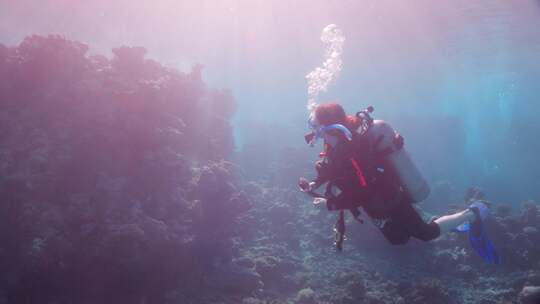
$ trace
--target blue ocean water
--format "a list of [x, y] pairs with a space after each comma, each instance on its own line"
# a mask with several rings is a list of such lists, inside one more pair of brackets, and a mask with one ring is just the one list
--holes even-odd
[[[227, 0], [175, 1], [171, 0], [19, 1], [0, 0], [0, 303], [290, 303], [307, 304], [348, 303], [536, 303], [540, 294], [540, 145], [539, 141], [540, 2], [531, 0], [379, 1], [297, 1]], [[471, 247], [467, 235], [449, 233], [427, 243], [413, 238], [404, 246], [393, 246], [381, 235], [382, 220], [372, 221], [362, 213], [363, 225], [346, 213], [346, 239], [341, 253], [333, 245], [337, 214], [298, 190], [298, 177], [313, 178], [322, 143], [310, 148], [303, 140], [308, 129], [308, 99], [318, 103], [338, 101], [350, 115], [373, 105], [373, 117], [389, 122], [405, 139], [405, 147], [431, 187], [431, 196], [414, 206], [424, 221], [463, 210], [469, 202], [463, 197], [470, 187], [481, 188], [492, 211], [484, 226], [503, 261], [499, 266], [484, 262]], [[331, 54], [321, 37], [330, 24], [344, 39], [338, 50]], [[309, 75], [313, 70], [331, 78], [325, 90], [309, 95]]]

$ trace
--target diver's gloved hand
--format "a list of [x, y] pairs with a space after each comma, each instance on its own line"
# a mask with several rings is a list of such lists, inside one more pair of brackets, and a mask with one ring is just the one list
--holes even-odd
[[301, 191], [304, 192], [310, 192], [314, 190], [315, 182], [310, 182], [306, 179], [302, 177], [299, 180], [298, 185]]

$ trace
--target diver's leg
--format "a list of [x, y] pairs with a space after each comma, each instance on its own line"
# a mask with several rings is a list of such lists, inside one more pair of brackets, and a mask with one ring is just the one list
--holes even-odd
[[474, 212], [467, 208], [466, 210], [456, 213], [450, 215], [446, 215], [438, 218], [434, 221], [439, 227], [442, 234], [446, 233], [454, 229], [460, 225], [466, 222], [471, 222], [475, 220], [476, 216]]
[[441, 233], [449, 232], [466, 222], [473, 223], [476, 221], [480, 221], [484, 219], [488, 216], [489, 212], [487, 204], [483, 201], [477, 200], [470, 205], [468, 209], [454, 214], [443, 216], [433, 221], [438, 224], [441, 229]]
[[403, 245], [407, 243], [410, 239], [410, 235], [405, 228], [403, 229], [402, 225], [391, 219], [385, 221], [383, 225], [379, 228], [388, 242], [393, 245]]
[[403, 224], [403, 229], [407, 230], [411, 236], [412, 236], [423, 241], [430, 241], [435, 239], [439, 237], [441, 233], [439, 225], [433, 222], [426, 223], [422, 218], [418, 212], [412, 205], [411, 203], [406, 203], [401, 207], [401, 211], [398, 216], [401, 220]]
[[437, 238], [441, 235], [454, 229], [465, 222], [474, 222], [477, 218], [477, 214], [470, 209], [477, 209], [478, 216], [484, 218], [487, 212], [487, 208], [485, 204], [481, 202], [474, 202], [469, 209], [453, 214], [440, 217], [432, 222], [426, 223], [410, 203], [402, 202], [394, 211], [392, 215], [391, 220], [395, 225], [400, 227], [402, 231], [406, 231], [408, 235], [424, 241], [429, 241]]
[[[405, 242], [412, 236], [423, 241], [429, 241], [438, 238], [441, 232], [439, 226], [435, 222], [426, 223], [418, 213], [418, 211], [407, 201], [401, 201], [392, 212], [390, 220], [394, 232], [399, 232], [399, 235], [407, 236], [400, 239], [400, 241]], [[394, 244], [387, 234], [383, 228], [383, 232], [389, 241]]]

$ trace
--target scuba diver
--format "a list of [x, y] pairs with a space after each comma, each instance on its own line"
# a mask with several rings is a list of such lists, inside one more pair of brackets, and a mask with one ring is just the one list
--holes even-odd
[[[315, 204], [325, 203], [328, 210], [339, 210], [339, 218], [335, 226], [336, 237], [335, 242], [336, 248], [341, 252], [345, 231], [344, 211], [349, 211], [357, 221], [361, 221], [359, 207], [367, 214], [389, 242], [395, 245], [405, 244], [412, 237], [425, 241], [430, 241], [449, 231], [469, 232], [469, 238], [472, 248], [486, 261], [497, 264], [500, 260], [485, 232], [482, 223], [488, 215], [488, 207], [484, 202], [478, 199], [471, 200], [472, 204], [465, 210], [454, 214], [442, 216], [426, 223], [412, 205], [423, 200], [430, 194], [429, 186], [411, 160], [404, 148], [404, 139], [387, 122], [372, 119], [373, 106], [352, 115], [346, 114], [342, 106], [336, 103], [325, 103], [317, 106], [312, 113], [308, 123], [312, 131], [304, 137], [306, 142], [313, 147], [319, 138], [324, 140], [324, 149], [320, 154], [321, 159], [316, 162], [317, 177], [311, 181], [300, 177], [299, 184], [301, 191], [313, 197]], [[324, 194], [320, 194], [315, 191], [326, 183]]]

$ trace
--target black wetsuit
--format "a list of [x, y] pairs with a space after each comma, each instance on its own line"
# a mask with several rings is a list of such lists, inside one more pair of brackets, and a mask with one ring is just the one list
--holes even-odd
[[324, 158], [316, 163], [316, 168], [319, 176], [314, 180], [317, 187], [328, 182], [326, 189], [327, 204], [328, 210], [351, 210], [354, 214], [358, 207], [362, 207], [365, 212], [371, 217], [387, 239], [392, 244], [404, 244], [412, 237], [425, 241], [437, 238], [440, 234], [440, 227], [435, 223], [425, 223], [416, 210], [412, 207], [412, 200], [401, 186], [396, 174], [386, 162], [384, 156], [374, 152], [375, 148], [371, 147], [366, 137], [353, 132], [353, 141], [348, 141], [342, 135], [334, 148], [327, 145]]

